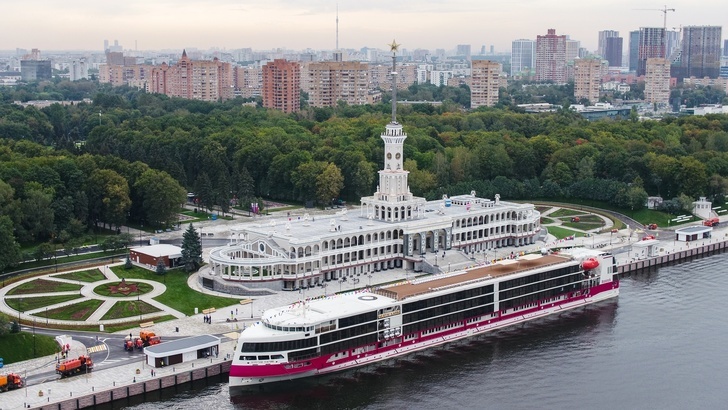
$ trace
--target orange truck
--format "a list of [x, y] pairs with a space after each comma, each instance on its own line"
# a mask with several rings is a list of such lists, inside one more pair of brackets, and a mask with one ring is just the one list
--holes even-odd
[[133, 351], [135, 346], [135, 343], [130, 336], [127, 336], [125, 339], [123, 344], [124, 350], [129, 351]]
[[158, 344], [161, 343], [161, 337], [156, 335], [155, 334], [154, 332], [146, 330], [142, 330], [139, 336], [143, 343], [145, 347]]
[[5, 392], [9, 390], [21, 388], [23, 386], [23, 382], [22, 378], [18, 375], [13, 373], [10, 373], [6, 375], [0, 375], [0, 391]]
[[62, 378], [68, 376], [76, 374], [82, 372], [87, 371], [91, 371], [93, 368], [93, 362], [89, 356], [82, 355], [76, 359], [72, 359], [61, 362], [56, 366], [56, 373], [60, 374]]

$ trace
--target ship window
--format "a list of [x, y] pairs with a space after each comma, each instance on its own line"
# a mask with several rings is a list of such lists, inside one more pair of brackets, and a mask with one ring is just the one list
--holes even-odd
[[271, 359], [276, 360], [285, 358], [282, 356], [284, 355], [277, 354], [279, 355], [271, 355]]
[[258, 356], [258, 360], [270, 360], [270, 356], [266, 355], [261, 355], [263, 356]]
[[240, 356], [240, 360], [255, 361], [257, 359], [256, 356]]

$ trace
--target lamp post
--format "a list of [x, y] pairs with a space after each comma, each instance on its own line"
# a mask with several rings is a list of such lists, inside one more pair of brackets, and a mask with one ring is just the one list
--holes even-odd
[[143, 224], [140, 224], [139, 237], [139, 245], [141, 248], [142, 244], [142, 234]]
[[251, 308], [251, 319], [253, 319], [253, 299], [249, 299], [251, 300], [250, 304]]

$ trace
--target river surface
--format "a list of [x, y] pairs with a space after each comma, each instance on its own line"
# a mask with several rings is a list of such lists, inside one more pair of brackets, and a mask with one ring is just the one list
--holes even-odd
[[728, 254], [720, 254], [635, 274], [621, 279], [621, 292], [618, 298], [548, 318], [498, 331], [473, 339], [360, 370], [303, 382], [274, 391], [247, 394], [230, 398], [227, 383], [210, 381], [146, 397], [147, 402], [116, 403], [113, 407], [146, 410], [165, 408], [202, 410], [207, 409], [512, 409], [725, 409], [728, 404], [728, 316], [725, 309], [728, 298]]

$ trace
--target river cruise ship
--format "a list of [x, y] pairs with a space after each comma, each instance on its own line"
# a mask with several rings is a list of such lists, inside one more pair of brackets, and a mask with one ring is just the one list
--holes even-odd
[[615, 258], [609, 253], [576, 248], [565, 253], [528, 254], [454, 272], [426, 276], [389, 285], [304, 301], [265, 311], [260, 321], [242, 331], [235, 349], [229, 380], [230, 389], [292, 380], [350, 369], [481, 334], [492, 330], [576, 308], [617, 296], [619, 291]]

